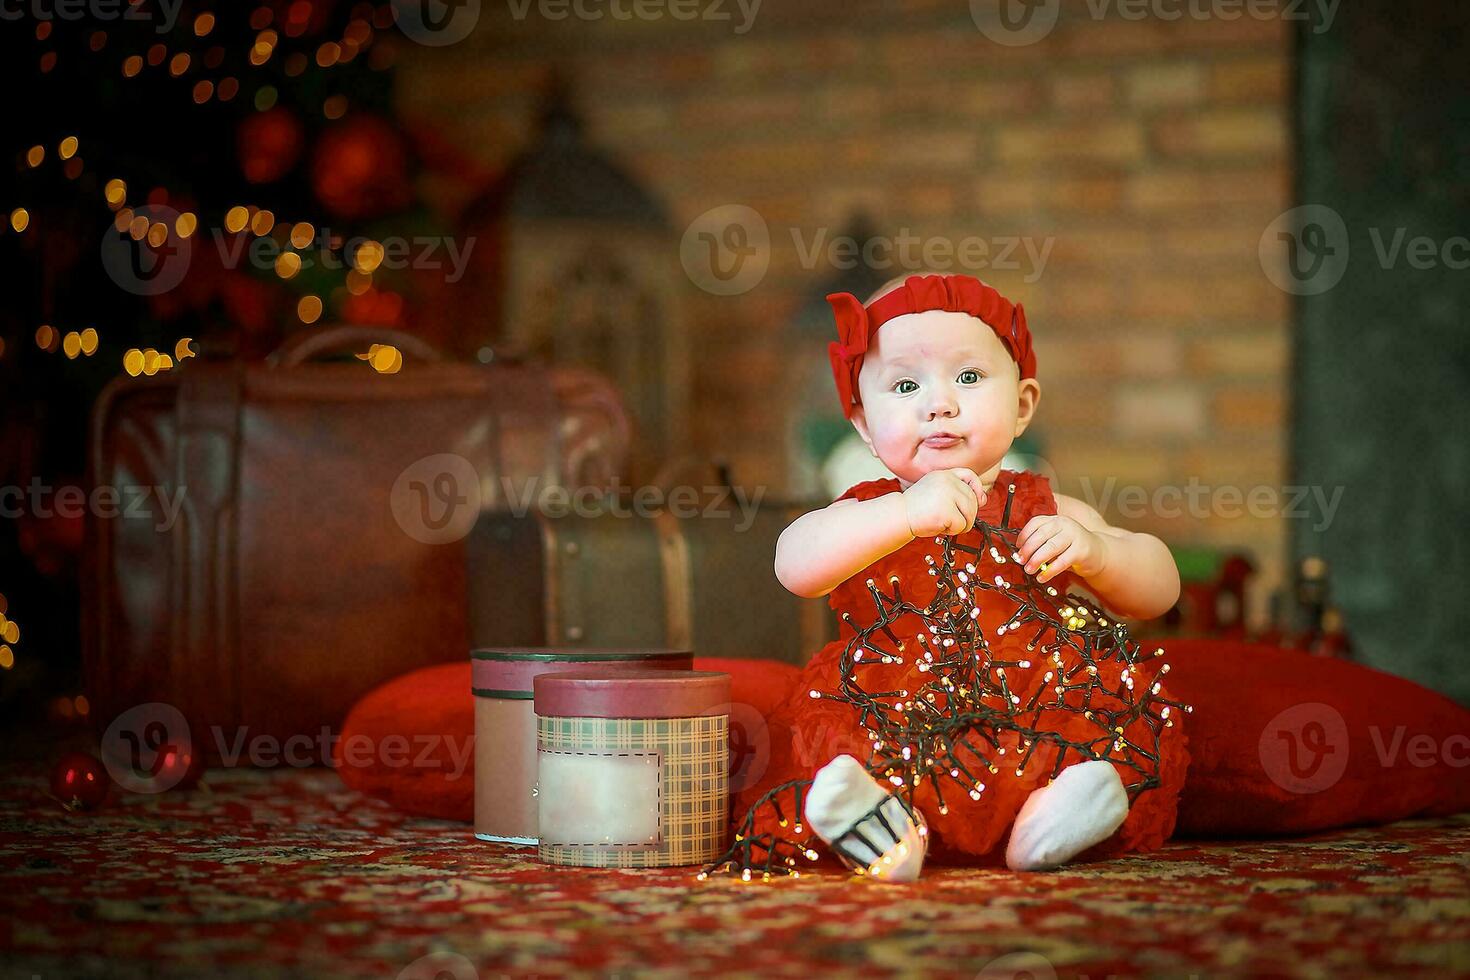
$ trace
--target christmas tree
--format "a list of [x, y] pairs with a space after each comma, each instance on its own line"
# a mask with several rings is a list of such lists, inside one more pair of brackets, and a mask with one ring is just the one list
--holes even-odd
[[[0, 486], [82, 487], [88, 410], [105, 384], [122, 374], [149, 375], [177, 369], [186, 358], [219, 354], [261, 359], [291, 334], [333, 322], [398, 327], [421, 324], [447, 284], [443, 268], [416, 268], [417, 244], [449, 230], [416, 189], [429, 173], [477, 184], [485, 178], [425, 128], [400, 117], [393, 103], [395, 53], [413, 42], [397, 27], [392, 4], [305, 0], [272, 0], [251, 4], [125, 0], [119, 5], [17, 5], [0, 35], [10, 166], [0, 166], [0, 256], [10, 288], [0, 318]], [[66, 688], [75, 684], [76, 577], [81, 549], [82, 518], [59, 512], [43, 492], [0, 525], [0, 556], [14, 574], [0, 585], [29, 624], [28, 647], [47, 651]], [[364, 371], [396, 372], [402, 356], [390, 346], [359, 351]]]

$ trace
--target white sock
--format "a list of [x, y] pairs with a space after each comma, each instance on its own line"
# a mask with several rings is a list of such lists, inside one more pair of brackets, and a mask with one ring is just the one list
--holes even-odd
[[1114, 765], [1104, 760], [1091, 760], [1065, 768], [1049, 785], [1033, 791], [1026, 800], [1014, 823], [1006, 850], [1006, 864], [1013, 870], [1039, 870], [1057, 867], [1088, 848], [1110, 837], [1124, 821], [1128, 812], [1127, 793]]
[[[841, 755], [819, 770], [805, 799], [804, 814], [808, 824], [824, 842], [830, 844], [855, 826], [865, 839], [880, 847], [889, 845], [883, 854], [850, 837], [843, 841], [843, 847], [861, 862], [870, 866], [874, 878], [881, 881], [908, 882], [919, 876], [925, 854], [927, 840], [896, 798], [891, 796], [853, 756]], [[880, 813], [900, 839], [896, 844], [875, 814], [862, 819], [886, 799]]]

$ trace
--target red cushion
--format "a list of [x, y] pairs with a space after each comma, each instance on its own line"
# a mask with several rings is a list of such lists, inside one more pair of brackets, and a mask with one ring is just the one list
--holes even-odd
[[[1165, 641], [1171, 671], [1164, 683], [1175, 699], [1195, 706], [1184, 722], [1192, 756], [1175, 833], [1182, 836], [1268, 835], [1300, 833], [1470, 810], [1470, 713], [1445, 697], [1409, 681], [1364, 666], [1275, 648], [1212, 640]], [[366, 694], [348, 716], [336, 752], [341, 777], [350, 786], [413, 814], [470, 822], [473, 816], [473, 765], [467, 753], [474, 728], [469, 666], [468, 662], [421, 669]], [[764, 720], [784, 698], [800, 673], [789, 665], [768, 661], [698, 658], [694, 666], [732, 674], [732, 742], [741, 770], [731, 778], [737, 790], [759, 779], [770, 753]], [[370, 747], [385, 747], [389, 735], [401, 735], [415, 764], [384, 764], [388, 753], [370, 749], [366, 765], [343, 764], [355, 736]]]
[[[343, 781], [351, 788], [384, 800], [403, 811], [416, 815], [466, 821], [473, 821], [473, 756], [474, 704], [471, 689], [471, 666], [468, 660], [420, 669], [383, 684], [362, 697], [346, 717], [334, 753], [334, 762]], [[391, 747], [393, 736], [408, 740], [407, 764], [400, 763], [404, 752]], [[419, 758], [428, 746], [428, 758]]]
[[1195, 707], [1184, 723], [1192, 759], [1181, 796], [1176, 834], [1194, 836], [1263, 835], [1306, 833], [1337, 827], [1384, 823], [1411, 817], [1453, 814], [1470, 808], [1470, 713], [1444, 696], [1405, 679], [1358, 664], [1273, 647], [1198, 639], [1163, 641], [1171, 671], [1163, 683], [1174, 698]]
[[[474, 702], [471, 693], [471, 666], [467, 660], [418, 670], [386, 683], [365, 695], [347, 715], [333, 756], [342, 780], [351, 788], [383, 800], [410, 814], [469, 822], [473, 820], [473, 756]], [[764, 766], [769, 754], [764, 719], [785, 698], [800, 672], [793, 666], [773, 661], [695, 658], [695, 669], [725, 671], [732, 676], [731, 742], [739, 769], [732, 777], [732, 785], [745, 778], [758, 779], [755, 769]]]

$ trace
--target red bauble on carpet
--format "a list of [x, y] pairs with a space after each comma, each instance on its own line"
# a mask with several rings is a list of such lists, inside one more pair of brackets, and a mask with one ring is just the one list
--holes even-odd
[[111, 783], [110, 778], [102, 762], [87, 753], [70, 753], [62, 758], [52, 771], [50, 783], [51, 794], [69, 811], [93, 810], [102, 806], [107, 798]]

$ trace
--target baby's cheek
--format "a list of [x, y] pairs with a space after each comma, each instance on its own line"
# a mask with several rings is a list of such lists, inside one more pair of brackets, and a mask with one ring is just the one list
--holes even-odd
[[880, 456], [910, 455], [917, 440], [917, 435], [906, 427], [900, 426], [886, 426], [875, 435], [875, 444]]
[[1013, 435], [1014, 429], [1014, 418], [1007, 419], [999, 412], [986, 417], [979, 427], [981, 437], [988, 444], [1009, 443]]
[[1008, 442], [1013, 438], [1017, 416], [1012, 405], [1001, 403], [997, 400], [986, 405], [984, 411], [980, 412], [977, 427], [980, 435], [988, 442]]

